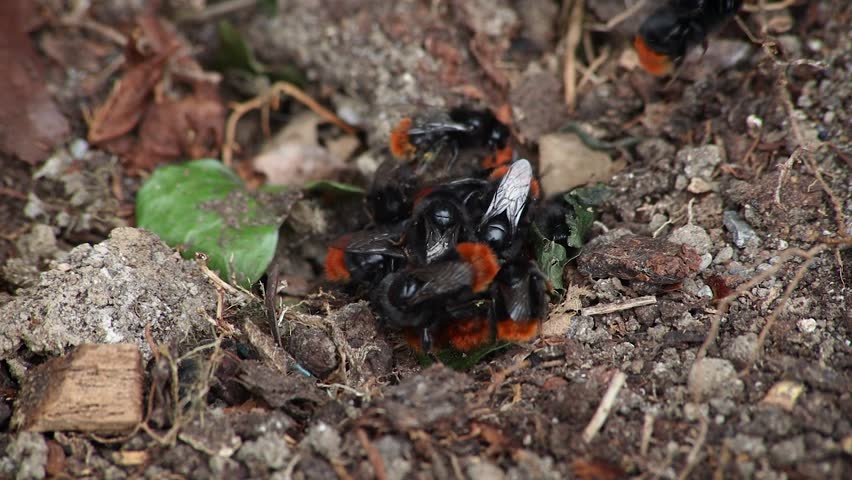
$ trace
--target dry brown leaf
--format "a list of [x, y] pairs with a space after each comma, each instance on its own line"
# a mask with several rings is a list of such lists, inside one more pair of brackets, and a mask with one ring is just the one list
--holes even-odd
[[48, 156], [56, 145], [64, 141], [70, 132], [70, 126], [50, 97], [45, 87], [40, 61], [29, 37], [24, 29], [32, 6], [28, 0], [9, 0], [0, 3], [0, 64], [4, 67], [0, 78], [0, 151], [13, 155], [30, 164], [38, 164]]
[[253, 159], [254, 169], [266, 175], [268, 184], [282, 186], [300, 186], [311, 180], [327, 179], [345, 168], [344, 160], [332, 155], [329, 150], [319, 144], [317, 128], [323, 121], [316, 113], [305, 111], [295, 116], [286, 127], [279, 132], [267, 145], [261, 153]]

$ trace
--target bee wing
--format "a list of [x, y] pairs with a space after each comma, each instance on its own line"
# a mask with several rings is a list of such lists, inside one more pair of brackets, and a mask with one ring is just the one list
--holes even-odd
[[409, 272], [423, 283], [411, 300], [412, 305], [431, 300], [435, 300], [471, 287], [474, 277], [472, 268], [467, 263], [453, 261], [434, 264]]
[[400, 240], [401, 233], [394, 231], [365, 231], [353, 233], [345, 249], [349, 252], [365, 254], [370, 253], [377, 253], [397, 257], [403, 257], [404, 253], [400, 247], [401, 239]]
[[532, 318], [533, 308], [530, 287], [530, 278], [527, 276], [509, 284], [501, 284], [499, 288], [503, 301], [506, 312], [513, 321], [526, 321]]
[[428, 122], [414, 126], [408, 130], [409, 135], [429, 134], [439, 132], [467, 132], [471, 130], [470, 126], [464, 124], [451, 121], [436, 121], [432, 122]]
[[510, 223], [513, 234], [519, 222], [528, 197], [533, 177], [532, 167], [528, 160], [520, 159], [510, 165], [509, 169], [501, 180], [496, 192], [486, 212], [481, 221], [480, 226], [485, 224], [489, 220], [505, 212]]

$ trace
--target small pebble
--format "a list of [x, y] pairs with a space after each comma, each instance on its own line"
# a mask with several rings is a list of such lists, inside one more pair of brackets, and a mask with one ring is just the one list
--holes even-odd
[[801, 319], [797, 322], [797, 326], [800, 331], [807, 334], [812, 333], [816, 330], [817, 324], [816, 320], [813, 318], [804, 318], [806, 319]]
[[723, 213], [723, 222], [725, 226], [733, 235], [733, 243], [739, 248], [743, 248], [749, 243], [753, 241], [756, 242], [758, 239], [758, 235], [748, 223], [735, 211], [728, 210]]
[[738, 396], [742, 393], [744, 385], [733, 365], [730, 361], [719, 358], [705, 358], [694, 363], [688, 375], [688, 388], [691, 394], [697, 399], [722, 398], [733, 398]]

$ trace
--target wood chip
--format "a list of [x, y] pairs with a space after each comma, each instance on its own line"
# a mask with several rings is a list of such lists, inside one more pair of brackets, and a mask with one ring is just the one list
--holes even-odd
[[143, 374], [141, 354], [135, 344], [111, 344], [101, 345], [90, 344], [81, 346], [67, 356], [52, 359], [30, 370], [22, 384], [12, 422], [15, 428], [31, 431], [79, 431], [106, 434], [126, 433], [133, 429], [143, 419]]

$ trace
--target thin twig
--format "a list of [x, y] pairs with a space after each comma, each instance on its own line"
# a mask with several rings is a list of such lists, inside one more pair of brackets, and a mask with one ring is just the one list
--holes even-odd
[[226, 0], [211, 5], [198, 12], [194, 12], [178, 18], [178, 22], [185, 22], [202, 23], [214, 18], [220, 16], [242, 9], [254, 6], [258, 3], [258, 0]]
[[357, 436], [367, 454], [368, 459], [374, 468], [375, 478], [378, 480], [384, 480], [387, 478], [383, 459], [377, 448], [371, 443], [365, 430], [360, 427], [357, 431]]
[[598, 83], [604, 80], [596, 77], [595, 72], [608, 58], [611, 51], [608, 46], [603, 49], [600, 55], [591, 62], [588, 68], [581, 69], [582, 76], [578, 84], [578, 88], [582, 88], [587, 82], [591, 81], [597, 84]]
[[655, 419], [655, 415], [650, 412], [646, 412], [644, 418], [643, 427], [641, 435], [640, 448], [640, 455], [644, 458], [647, 454], [653, 434]]
[[608, 387], [598, 408], [587, 426], [583, 432], [583, 439], [586, 443], [590, 443], [594, 438], [606, 420], [614, 404], [618, 394], [626, 380], [626, 374], [618, 370], [613, 377]]
[[582, 36], [582, 26], [584, 10], [584, 0], [574, 0], [571, 12], [570, 21], [566, 37], [566, 47], [565, 64], [563, 74], [563, 79], [565, 91], [565, 101], [568, 108], [573, 111], [576, 105], [577, 84], [576, 73], [577, 68], [576, 51]]
[[615, 27], [635, 14], [642, 8], [643, 8], [647, 0], [640, 0], [635, 3], [617, 15], [613, 17], [604, 24], [598, 24], [590, 26], [590, 30], [601, 32], [608, 32], [615, 28]]
[[765, 340], [769, 332], [775, 323], [778, 317], [784, 310], [793, 292], [798, 285], [810, 266], [811, 266], [818, 257], [813, 256], [799, 266], [794, 276], [788, 284], [782, 296], [778, 302], [778, 305], [766, 319], [766, 322], [760, 333], [755, 346], [751, 353], [749, 360], [739, 375], [745, 375], [759, 358], [762, 351]]
[[766, 12], [777, 11], [785, 9], [793, 5], [797, 0], [782, 0], [775, 3], [764, 3], [761, 5], [754, 5], [746, 3], [742, 6], [742, 11], [750, 13], [755, 13], [763, 11]]
[[828, 248], [829, 246], [825, 244], [820, 244], [806, 251], [798, 248], [790, 248], [780, 253], [778, 263], [754, 276], [751, 280], [742, 284], [735, 289], [733, 293], [721, 300], [716, 311], [712, 316], [710, 329], [705, 340], [697, 352], [695, 359], [696, 362], [704, 358], [708, 349], [715, 341], [719, 331], [722, 317], [726, 314], [731, 304], [739, 297], [755, 286], [774, 275], [785, 265], [787, 259], [797, 256], [809, 259], [818, 255]]
[[701, 449], [705, 443], [708, 430], [708, 422], [706, 418], [702, 416], [700, 419], [700, 425], [698, 435], [692, 448], [687, 457], [687, 462], [683, 469], [678, 476], [678, 480], [684, 480], [689, 477], [690, 473], [698, 463]]
[[257, 96], [244, 102], [233, 104], [233, 109], [226, 122], [225, 139], [222, 146], [222, 159], [224, 164], [228, 166], [232, 164], [233, 153], [238, 147], [235, 140], [237, 122], [247, 113], [256, 109], [262, 109], [269, 105], [276, 110], [280, 102], [279, 96], [283, 94], [293, 98], [313, 111], [324, 120], [337, 126], [349, 134], [355, 134], [355, 129], [342, 120], [334, 113], [321, 105], [306, 93], [294, 85], [286, 82], [276, 82], [264, 92]]
[[583, 308], [581, 312], [582, 316], [589, 316], [606, 314], [648, 305], [656, 304], [657, 300], [654, 295], [650, 295], [628, 300], [623, 302], [619, 302], [603, 305], [599, 305]]

